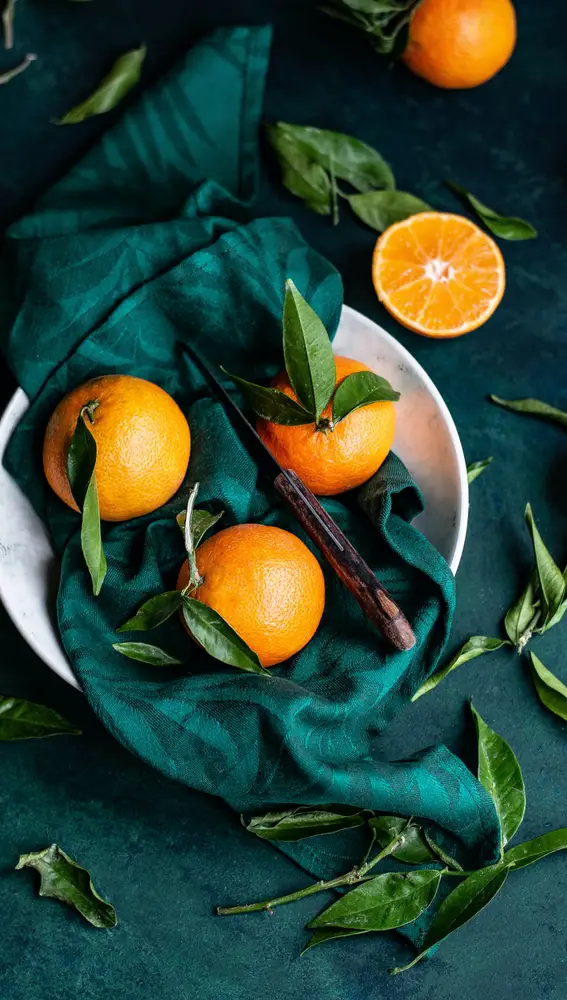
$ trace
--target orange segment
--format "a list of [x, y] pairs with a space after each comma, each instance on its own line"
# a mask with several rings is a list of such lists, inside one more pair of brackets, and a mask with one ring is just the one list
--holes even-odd
[[407, 328], [430, 337], [455, 337], [478, 328], [493, 314], [503, 295], [505, 287], [505, 270], [502, 255], [494, 241], [471, 221], [461, 216], [446, 213], [428, 212], [413, 216], [388, 228], [377, 241], [373, 257], [372, 276], [378, 297], [391, 314]]

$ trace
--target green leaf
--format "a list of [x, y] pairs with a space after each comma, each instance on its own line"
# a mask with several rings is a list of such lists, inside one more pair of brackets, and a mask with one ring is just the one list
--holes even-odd
[[434, 688], [450, 673], [463, 664], [485, 653], [498, 650], [505, 646], [511, 644], [506, 640], [481, 636], [473, 636], [466, 642], [450, 661], [428, 678], [415, 693], [411, 700], [414, 702]]
[[[192, 512], [192, 522], [193, 544], [196, 549], [200, 544], [204, 536], [224, 515], [224, 510], [215, 515], [203, 509], [194, 509]], [[176, 521], [182, 533], [185, 534], [186, 516], [186, 510], [182, 510], [176, 517]]]
[[438, 945], [448, 937], [448, 935], [469, 921], [489, 903], [502, 887], [508, 875], [509, 867], [507, 861], [502, 863], [474, 872], [458, 885], [442, 903], [428, 931], [419, 954], [407, 965], [389, 970], [394, 975], [409, 969], [422, 959], [434, 945]]
[[151, 598], [141, 605], [136, 614], [115, 631], [119, 633], [131, 631], [144, 631], [154, 629], [169, 619], [182, 606], [182, 597], [181, 592], [176, 590], [162, 593]]
[[386, 931], [412, 922], [430, 905], [436, 894], [441, 876], [441, 871], [422, 869], [405, 873], [388, 872], [377, 876], [353, 889], [331, 905], [307, 925], [309, 929], [331, 926], [368, 931]]
[[534, 521], [530, 504], [528, 502], [525, 513], [526, 523], [531, 534], [536, 564], [539, 588], [541, 594], [543, 615], [543, 624], [547, 625], [559, 609], [565, 597], [566, 585], [562, 572], [555, 563], [543, 542]]
[[504, 623], [506, 634], [520, 654], [529, 640], [536, 626], [541, 614], [538, 596], [538, 583], [537, 572], [534, 571], [525, 589], [505, 615]]
[[311, 837], [333, 833], [337, 831], [363, 826], [366, 822], [365, 810], [357, 810], [339, 806], [330, 806], [317, 809], [301, 806], [278, 812], [268, 812], [262, 815], [254, 816], [245, 826], [248, 831], [265, 840], [274, 841], [294, 842]]
[[66, 472], [74, 500], [82, 513], [81, 532], [81, 548], [92, 580], [93, 594], [98, 597], [105, 577], [107, 566], [102, 543], [98, 497], [96, 482], [96, 464], [97, 448], [95, 440], [86, 423], [86, 416], [92, 423], [94, 412], [98, 403], [94, 401], [81, 409], [66, 458]]
[[36, 868], [41, 877], [39, 895], [57, 899], [73, 907], [93, 926], [99, 928], [113, 928], [117, 922], [116, 912], [113, 906], [99, 895], [94, 886], [88, 871], [80, 866], [57, 845], [53, 844], [40, 852], [21, 855], [15, 870], [20, 870], [26, 867]]
[[544, 665], [540, 659], [533, 653], [530, 653], [532, 668], [532, 676], [537, 693], [543, 705], [556, 715], [567, 722], [567, 687], [550, 671]]
[[142, 46], [124, 54], [118, 58], [109, 73], [103, 79], [95, 91], [84, 101], [70, 110], [62, 117], [56, 120], [54, 124], [63, 125], [68, 125], [82, 122], [91, 117], [105, 113], [115, 108], [125, 96], [139, 81], [142, 67], [146, 54], [146, 47]]
[[378, 232], [382, 232], [390, 226], [411, 216], [432, 210], [430, 206], [422, 200], [414, 195], [396, 190], [385, 190], [383, 191], [369, 191], [365, 193], [352, 195], [348, 199], [350, 206], [357, 216], [367, 225]]
[[278, 158], [282, 174], [282, 182], [285, 188], [292, 194], [302, 199], [309, 208], [321, 215], [327, 215], [331, 213], [332, 190], [332, 181], [327, 171], [318, 164], [310, 161], [308, 157], [303, 155], [286, 141], [280, 143], [278, 147]]
[[520, 218], [503, 216], [487, 206], [461, 186], [451, 181], [446, 181], [447, 186], [464, 199], [469, 206], [492, 233], [500, 238], [511, 241], [531, 239], [537, 237], [537, 232], [531, 224]]
[[347, 376], [339, 385], [334, 395], [332, 416], [333, 422], [337, 423], [358, 408], [380, 401], [397, 401], [400, 397], [400, 393], [395, 391], [386, 379], [371, 372], [365, 371], [360, 371]]
[[424, 830], [423, 835], [426, 842], [433, 852], [447, 867], [458, 871], [462, 871], [462, 866], [450, 855]]
[[[358, 191], [362, 192], [375, 189], [394, 188], [395, 184], [391, 169], [378, 152], [364, 142], [345, 134], [309, 126], [297, 126], [283, 121], [267, 127], [267, 135], [281, 162], [282, 159], [300, 174], [304, 171], [305, 162], [316, 165], [324, 171], [328, 182], [327, 192], [327, 203], [330, 212], [331, 173], [338, 179], [348, 182]], [[321, 189], [323, 194], [323, 183], [320, 179]]]
[[286, 370], [291, 384], [301, 404], [318, 420], [328, 403], [335, 388], [336, 380], [336, 368], [331, 344], [326, 330], [321, 320], [299, 292], [291, 279], [287, 278], [283, 316], [283, 347]]
[[159, 647], [144, 643], [130, 642], [114, 643], [113, 648], [118, 652], [127, 657], [153, 666], [161, 666], [180, 665], [181, 661], [170, 655]]
[[6, 84], [26, 70], [38, 57], [34, 54], [27, 54], [21, 62], [15, 67], [0, 74], [0, 85]]
[[331, 927], [327, 928], [322, 928], [314, 931], [305, 948], [301, 951], [301, 955], [305, 954], [310, 948], [330, 940], [359, 935], [369, 932], [365, 930], [348, 928], [336, 928]]
[[503, 847], [510, 841], [520, 826], [524, 816], [526, 804], [525, 788], [520, 766], [509, 744], [488, 726], [471, 703], [471, 709], [478, 734], [478, 780], [489, 793], [496, 807], [501, 826]]
[[185, 596], [183, 600], [183, 614], [187, 625], [191, 633], [198, 643], [212, 656], [219, 661], [246, 671], [266, 675], [268, 674], [261, 665], [257, 655], [218, 613], [197, 599]]
[[556, 423], [560, 426], [567, 428], [567, 413], [537, 399], [529, 398], [514, 400], [506, 400], [494, 395], [489, 395], [490, 400], [497, 405], [512, 412], [534, 416]]
[[549, 855], [560, 850], [567, 849], [567, 826], [545, 834], [511, 848], [505, 853], [504, 861], [511, 865], [514, 870], [528, 866]]
[[294, 426], [304, 425], [315, 422], [313, 415], [280, 390], [265, 387], [252, 383], [226, 372], [242, 393], [251, 409], [261, 418], [279, 424]]
[[467, 479], [469, 486], [492, 462], [494, 458], [490, 457], [489, 458], [472, 463], [467, 466]]
[[75, 727], [52, 709], [26, 700], [0, 695], [0, 741], [6, 741], [39, 738], [60, 735], [81, 735], [81, 730]]
[[320, 9], [330, 16], [337, 18], [358, 28], [368, 36], [377, 52], [398, 58], [403, 52], [407, 43], [408, 33], [408, 25], [414, 10], [422, 0], [328, 0]]
[[403, 834], [403, 843], [391, 855], [398, 861], [408, 864], [422, 864], [427, 863], [437, 858], [436, 854], [432, 851], [427, 842], [420, 826], [413, 823], [408, 824], [408, 820], [397, 816], [384, 815], [371, 818], [367, 823], [375, 833], [377, 843], [383, 848], [395, 837]]
[[564, 600], [559, 606], [553, 615], [542, 625], [534, 630], [539, 634], [543, 634], [560, 622], [567, 611], [567, 600]]

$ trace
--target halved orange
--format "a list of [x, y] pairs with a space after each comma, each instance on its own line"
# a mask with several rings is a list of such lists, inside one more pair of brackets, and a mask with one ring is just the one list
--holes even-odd
[[404, 326], [418, 333], [435, 338], [455, 337], [478, 328], [492, 315], [502, 298], [505, 287], [505, 268], [501, 252], [493, 240], [470, 220], [458, 215], [426, 211], [390, 226], [378, 239], [373, 255], [372, 276], [377, 295], [388, 311]]

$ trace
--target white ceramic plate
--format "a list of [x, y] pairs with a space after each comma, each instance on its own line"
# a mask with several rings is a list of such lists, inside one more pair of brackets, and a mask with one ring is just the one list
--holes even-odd
[[[378, 325], [346, 305], [334, 343], [334, 352], [360, 360], [385, 377], [401, 392], [394, 449], [406, 465], [425, 497], [426, 509], [414, 522], [456, 572], [464, 546], [468, 513], [468, 488], [464, 455], [455, 425], [441, 396], [423, 369], [399, 343]], [[46, 529], [19, 488], [0, 464], [0, 597], [13, 622], [34, 651], [50, 668], [75, 687], [79, 687], [59, 639], [54, 613], [58, 568]], [[27, 409], [28, 399], [20, 388], [13, 396], [0, 421], [0, 463], [11, 433]]]

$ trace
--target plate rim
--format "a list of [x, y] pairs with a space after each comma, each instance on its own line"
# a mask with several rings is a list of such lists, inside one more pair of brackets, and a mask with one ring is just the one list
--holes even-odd
[[404, 345], [378, 323], [352, 307], [344, 304], [343, 311], [347, 311], [359, 321], [376, 328], [381, 332], [383, 339], [393, 345], [400, 353], [403, 360], [419, 371], [425, 385], [437, 404], [448, 428], [451, 441], [454, 448], [457, 462], [459, 488], [459, 504], [457, 508], [457, 518], [458, 528], [451, 558], [446, 561], [455, 576], [461, 560], [464, 548], [468, 526], [469, 506], [469, 488], [465, 455], [457, 428], [447, 404], [431, 378], [420, 363]]
[[[457, 532], [448, 566], [455, 575], [463, 553], [468, 523], [469, 495], [465, 456], [457, 428], [447, 405], [438, 389], [423, 367], [404, 345], [374, 320], [344, 302], [341, 313], [341, 319], [345, 312], [358, 322], [375, 329], [379, 332], [381, 339], [393, 346], [403, 360], [418, 373], [428, 391], [435, 401], [445, 422], [455, 454], [457, 464], [459, 491], [457, 510]], [[20, 619], [12, 614], [11, 603], [6, 597], [6, 589], [0, 572], [0, 598], [6, 612], [18, 632], [43, 663], [63, 680], [78, 690], [82, 690], [69, 662], [65, 651], [61, 643], [64, 662], [54, 663], [35, 637], [25, 633]], [[20, 419], [29, 403], [27, 395], [21, 387], [17, 387], [0, 416], [0, 461], [2, 461], [8, 438], [3, 441], [6, 424], [9, 424], [15, 410]]]

